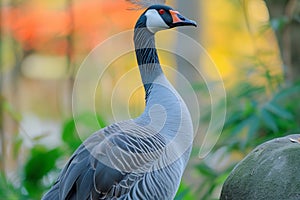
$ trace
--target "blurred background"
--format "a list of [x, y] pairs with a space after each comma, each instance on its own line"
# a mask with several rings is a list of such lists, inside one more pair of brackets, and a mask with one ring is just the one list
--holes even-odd
[[[0, 33], [0, 169], [0, 199], [40, 199], [42, 194], [50, 187], [68, 158], [82, 142], [76, 132], [75, 124], [72, 114], [72, 91], [77, 70], [91, 50], [111, 36], [132, 28], [142, 11], [131, 11], [131, 5], [122, 0], [1, 0]], [[212, 1], [196, 0], [169, 0], [167, 4], [176, 8], [184, 15], [197, 21], [199, 25], [197, 29], [179, 29], [179, 31], [193, 38], [204, 47], [220, 71], [225, 87], [227, 96], [219, 99], [221, 106], [226, 99], [227, 112], [222, 134], [209, 155], [200, 160], [198, 154], [201, 144], [197, 143], [204, 137], [200, 132], [195, 143], [191, 159], [175, 199], [198, 199], [205, 200], [218, 199], [222, 184], [236, 163], [259, 144], [273, 138], [299, 132], [300, 126], [300, 82], [300, 0], [216, 0]], [[205, 106], [209, 99], [205, 82], [195, 74], [192, 68], [176, 69], [187, 78], [196, 92], [203, 100], [200, 106], [199, 127], [207, 127], [210, 119], [210, 110]], [[112, 64], [107, 75], [101, 85], [102, 92], [111, 90], [123, 74], [136, 65], [133, 53]], [[175, 48], [182, 48], [198, 58], [199, 66], [208, 73], [213, 84], [216, 74], [210, 73], [207, 58], [201, 58], [178, 40], [175, 33], [171, 33], [171, 38], [166, 33], [161, 35], [158, 40], [166, 40]], [[112, 122], [112, 115], [106, 108], [111, 100], [100, 94], [97, 103], [97, 120], [102, 127]], [[131, 116], [137, 116], [142, 112], [144, 104], [143, 91], [140, 87], [130, 98], [129, 107]], [[174, 66], [183, 66], [185, 61], [161, 52], [161, 61], [174, 59]], [[79, 121], [90, 129], [94, 129], [88, 119], [92, 113], [83, 112]], [[176, 81], [176, 75], [169, 73], [169, 77], [175, 85], [181, 86]]]

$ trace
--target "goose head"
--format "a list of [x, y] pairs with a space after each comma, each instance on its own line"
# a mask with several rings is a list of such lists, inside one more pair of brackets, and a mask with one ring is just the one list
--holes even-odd
[[146, 28], [151, 32], [154, 34], [159, 31], [161, 30], [170, 29], [175, 27], [184, 26], [197, 26], [196, 22], [187, 18], [182, 15], [177, 11], [170, 7], [165, 5], [152, 5], [142, 14], [138, 21], [137, 25], [139, 25], [138, 29], [139, 28]]

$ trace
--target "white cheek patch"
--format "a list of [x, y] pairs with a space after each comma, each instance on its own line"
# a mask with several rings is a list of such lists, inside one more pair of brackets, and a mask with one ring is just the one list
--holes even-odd
[[145, 15], [147, 18], [146, 25], [149, 31], [153, 32], [151, 33], [156, 33], [156, 32], [161, 30], [168, 29], [169, 27], [164, 21], [157, 11], [153, 9], [149, 9], [145, 14]]

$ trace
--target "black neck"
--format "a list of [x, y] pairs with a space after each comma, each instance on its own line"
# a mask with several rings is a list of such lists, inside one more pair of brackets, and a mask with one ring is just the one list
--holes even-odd
[[140, 18], [137, 23], [135, 28], [134, 35], [134, 41], [137, 60], [139, 67], [143, 83], [145, 87], [146, 93], [148, 87], [146, 87], [146, 85], [151, 85], [156, 78], [160, 75], [162, 74], [162, 70], [160, 66], [159, 60], [157, 52], [155, 45], [155, 41], [154, 34], [148, 30], [145, 26], [145, 20], [142, 19], [144, 18]]

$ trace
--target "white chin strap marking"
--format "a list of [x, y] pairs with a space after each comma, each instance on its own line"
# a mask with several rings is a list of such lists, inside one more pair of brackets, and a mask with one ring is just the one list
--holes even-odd
[[164, 21], [159, 14], [155, 9], [149, 9], [145, 14], [145, 15], [147, 18], [146, 25], [149, 31], [152, 31], [150, 32], [155, 33], [161, 30], [168, 29], [169, 27]]

